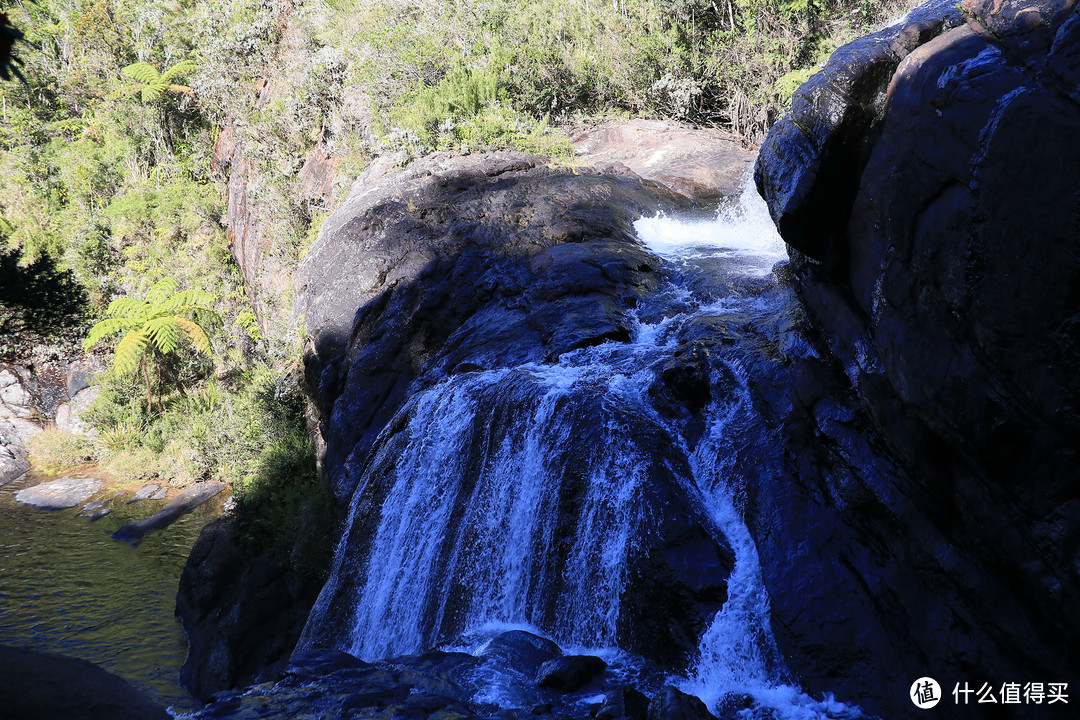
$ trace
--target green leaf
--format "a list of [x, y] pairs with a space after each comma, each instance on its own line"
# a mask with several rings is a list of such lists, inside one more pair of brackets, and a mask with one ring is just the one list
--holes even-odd
[[144, 62], [139, 62], [127, 66], [121, 69], [121, 74], [143, 84], [156, 84], [162, 82], [162, 77], [159, 72], [154, 66]]
[[136, 369], [144, 353], [149, 337], [144, 327], [139, 329], [131, 331], [122, 338], [116, 349], [114, 361], [114, 366], [117, 372], [121, 375], [129, 374]]
[[210, 354], [212, 350], [211, 344], [208, 336], [201, 326], [191, 321], [184, 318], [178, 318], [178, 324], [181, 329], [187, 336], [197, 350], [206, 354]]
[[182, 319], [175, 316], [166, 316], [152, 319], [146, 323], [144, 327], [155, 347], [163, 354], [168, 354], [176, 350], [179, 340], [179, 321]]
[[192, 71], [198, 66], [195, 61], [188, 59], [180, 62], [174, 65], [163, 73], [160, 77], [159, 82], [163, 84], [169, 84], [174, 78]]
[[103, 339], [109, 336], [141, 325], [142, 322], [128, 318], [109, 318], [99, 322], [92, 327], [83, 345], [84, 351], [88, 351]]

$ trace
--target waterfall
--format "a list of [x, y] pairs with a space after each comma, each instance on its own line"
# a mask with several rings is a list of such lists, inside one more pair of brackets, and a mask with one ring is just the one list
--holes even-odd
[[569, 648], [618, 649], [625, 627], [625, 589], [632, 559], [642, 554], [641, 544], [656, 533], [658, 488], [672, 488], [704, 527], [726, 539], [735, 555], [726, 602], [701, 635], [695, 659], [678, 684], [713, 705], [727, 692], [746, 693], [788, 718], [855, 717], [858, 711], [831, 701], [815, 702], [789, 683], [769, 626], [768, 596], [762, 584], [755, 545], [741, 517], [734, 468], [741, 443], [749, 436], [766, 443], [768, 432], [755, 414], [737, 351], [715, 362], [716, 383], [731, 387], [704, 408], [705, 426], [693, 447], [684, 439], [680, 423], [658, 412], [648, 393], [662, 366], [677, 350], [680, 329], [696, 318], [734, 313], [772, 313], [768, 294], [738, 291], [748, 279], [762, 286], [784, 251], [762, 201], [749, 189], [738, 206], [722, 211], [714, 221], [688, 223], [660, 217], [636, 222], [639, 239], [664, 261], [669, 279], [657, 294], [664, 306], [642, 310], [632, 343], [610, 342], [564, 354], [557, 362], [460, 373], [418, 390], [384, 431], [358, 485], [329, 579], [311, 615], [301, 644], [331, 644], [369, 661], [443, 645], [457, 645], [489, 627], [531, 629]]

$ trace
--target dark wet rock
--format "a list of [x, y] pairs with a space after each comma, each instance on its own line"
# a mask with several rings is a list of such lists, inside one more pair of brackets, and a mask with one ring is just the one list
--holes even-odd
[[[167, 526], [186, 513], [193, 510], [227, 488], [227, 484], [217, 481], [204, 481], [195, 484], [185, 489], [163, 508], [146, 519], [124, 525], [112, 534], [113, 539], [134, 540], [141, 539], [147, 532]], [[143, 497], [148, 497], [159, 489], [155, 484], [140, 489], [136, 494], [135, 500], [141, 499], [138, 493], [153, 488], [152, 492], [146, 492]]]
[[421, 374], [551, 359], [576, 348], [629, 337], [627, 311], [658, 282], [656, 260], [633, 240], [632, 221], [644, 214], [687, 206], [687, 200], [654, 186], [587, 171], [576, 173], [549, 167], [542, 158], [509, 152], [457, 157], [437, 153], [371, 182], [361, 175], [349, 197], [324, 224], [319, 238], [296, 274], [297, 312], [304, 317], [312, 341], [306, 369], [320, 409], [326, 449], [325, 466], [341, 498], [352, 494], [360, 462], [385, 423], [402, 404], [410, 382]]
[[687, 694], [670, 685], [661, 689], [651, 700], [648, 709], [648, 720], [715, 720], [714, 716], [709, 712], [705, 705], [699, 698]]
[[625, 175], [659, 182], [688, 197], [707, 202], [716, 202], [737, 195], [741, 190], [743, 177], [750, 169], [755, 154], [733, 136], [714, 129], [704, 129], [668, 121], [634, 119], [629, 121], [605, 123], [591, 127], [572, 130], [570, 134], [579, 161], [615, 175]]
[[499, 634], [486, 645], [481, 653], [481, 657], [497, 659], [501, 664], [533, 677], [543, 664], [561, 655], [562, 651], [556, 643], [550, 640], [525, 631], [516, 630]]
[[181, 670], [181, 683], [198, 698], [206, 700], [214, 693], [254, 681], [263, 676], [272, 677], [280, 674], [282, 661], [291, 653], [318, 590], [304, 584], [285, 570], [265, 558], [246, 551], [239, 536], [240, 530], [231, 516], [227, 515], [206, 526], [194, 546], [180, 578], [176, 614], [181, 619], [189, 644], [188, 655]]
[[815, 75], [794, 94], [790, 112], [772, 128], [761, 148], [755, 178], [758, 188], [768, 200], [770, 211], [784, 240], [801, 248], [809, 256], [823, 261], [844, 244], [842, 238], [858, 183], [858, 173], [871, 152], [873, 133], [884, 112], [889, 81], [901, 61], [916, 48], [945, 31], [962, 23], [961, 13], [953, 0], [934, 0], [911, 12], [898, 24], [843, 46], [831, 56], [823, 70]]
[[560, 692], [574, 692], [587, 685], [607, 668], [607, 663], [599, 657], [586, 655], [564, 655], [544, 662], [537, 671], [536, 680], [539, 687]]
[[650, 700], [647, 696], [638, 690], [631, 687], [622, 687], [609, 692], [605, 696], [603, 702], [597, 711], [595, 716], [596, 720], [647, 720]]
[[40, 652], [4, 647], [0, 647], [0, 713], [5, 720], [103, 720], [167, 720], [171, 715], [136, 690], [126, 681], [86, 661]]
[[469, 700], [477, 689], [460, 680], [480, 662], [468, 654], [435, 652], [368, 663], [340, 651], [319, 649], [297, 653], [284, 669], [280, 680], [252, 687], [241, 692], [224, 693], [215, 697], [213, 703], [193, 715], [200, 720], [213, 718], [288, 717], [312, 716], [325, 717], [415, 718], [468, 718], [476, 716]]
[[[588, 720], [608, 706], [607, 720], [646, 720], [648, 697], [626, 686], [604, 687], [597, 678], [598, 691], [605, 693], [605, 704], [590, 706], [581, 702], [579, 696], [567, 700], [561, 692], [539, 691], [528, 671], [537, 658], [526, 650], [545, 649], [544, 656], [552, 654], [551, 642], [527, 633], [504, 633], [496, 647], [514, 650], [500, 655], [434, 651], [367, 663], [340, 651], [321, 649], [298, 652], [283, 669], [279, 680], [216, 695], [210, 704], [191, 715], [196, 720], [238, 720], [261, 717], [361, 717], [385, 720], [408, 718], [498, 718], [522, 720]], [[499, 684], [499, 705], [492, 702], [490, 683], [495, 679]], [[507, 660], [521, 660], [527, 664], [517, 669], [506, 664]]]
[[72, 475], [17, 491], [14, 495], [16, 502], [39, 509], [55, 510], [73, 507], [85, 502], [103, 488], [102, 480], [86, 476]]
[[[789, 453], [783, 472], [797, 481], [755, 483], [748, 508], [772, 602], [774, 630], [790, 666], [808, 689], [857, 698], [867, 709], [889, 717], [911, 711], [906, 695], [914, 662], [938, 677], [1004, 677], [1049, 674], [1080, 681], [1080, 659], [1064, 649], [1080, 644], [1080, 529], [1076, 461], [1080, 445], [1080, 289], [1077, 183], [1080, 175], [1077, 15], [1071, 1], [964, 3], [970, 22], [958, 27], [950, 3], [928, 3], [907, 23], [847, 47], [798, 93], [791, 112], [764, 144], [756, 176], [792, 254], [792, 276], [830, 367], [808, 360], [785, 385], [790, 409], [779, 412]], [[944, 702], [936, 710], [944, 717], [974, 717], [964, 709]]]

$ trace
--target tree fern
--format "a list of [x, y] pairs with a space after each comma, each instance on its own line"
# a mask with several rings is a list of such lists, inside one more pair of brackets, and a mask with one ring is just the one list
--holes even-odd
[[173, 83], [174, 79], [195, 69], [197, 65], [193, 60], [183, 60], [161, 73], [153, 65], [143, 62], [135, 63], [122, 68], [121, 74], [135, 83], [120, 87], [109, 96], [115, 98], [125, 95], [140, 94], [143, 102], [148, 102], [158, 99], [166, 92], [193, 95], [193, 91], [189, 86]]
[[84, 342], [84, 349], [88, 351], [107, 337], [123, 334], [115, 349], [113, 366], [121, 375], [132, 373], [142, 366], [147, 388], [148, 408], [152, 408], [152, 393], [148, 361], [156, 363], [160, 374], [160, 360], [179, 349], [183, 336], [199, 353], [212, 354], [212, 347], [207, 329], [221, 322], [212, 307], [215, 298], [201, 289], [179, 290], [179, 285], [173, 278], [167, 277], [155, 283], [143, 298], [128, 297], [114, 299], [105, 310], [106, 317], [92, 327]]

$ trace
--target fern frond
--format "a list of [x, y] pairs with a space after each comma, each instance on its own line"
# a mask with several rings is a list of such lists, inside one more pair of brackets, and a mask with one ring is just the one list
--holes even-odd
[[193, 311], [206, 310], [215, 302], [216, 298], [200, 288], [190, 288], [169, 297], [160, 307], [161, 311], [173, 314], [186, 315]]
[[212, 348], [209, 337], [200, 325], [188, 319], [179, 317], [175, 319], [181, 330], [186, 334], [193, 345], [198, 351], [208, 355], [212, 354]]
[[174, 351], [179, 343], [179, 327], [178, 322], [181, 318], [174, 316], [166, 316], [152, 319], [143, 326], [154, 346], [163, 354], [168, 354]]
[[148, 85], [158, 84], [162, 82], [162, 76], [154, 66], [144, 62], [139, 62], [127, 66], [121, 69], [121, 74], [137, 82]]
[[106, 96], [107, 99], [112, 100], [118, 99], [125, 95], [132, 95], [141, 92], [143, 87], [142, 84], [135, 85], [123, 86], [114, 90]]
[[92, 348], [103, 339], [109, 336], [125, 330], [140, 326], [142, 321], [129, 318], [107, 318], [94, 325], [90, 330], [83, 344], [84, 351], [88, 352]]
[[139, 329], [131, 331], [122, 338], [115, 351], [114, 366], [117, 372], [122, 375], [128, 374], [136, 369], [144, 353], [149, 337], [144, 327]]
[[162, 86], [156, 85], [147, 85], [142, 87], [141, 98], [142, 102], [148, 102], [158, 99], [162, 94]]
[[145, 301], [156, 310], [151, 314], [160, 314], [157, 310], [158, 307], [167, 303], [171, 297], [179, 288], [179, 283], [172, 277], [166, 276], [155, 282], [148, 291]]
[[185, 94], [190, 96], [194, 96], [193, 90], [188, 86], [174, 84], [170, 84], [166, 89], [171, 92], [176, 93]]
[[146, 300], [128, 297], [118, 298], [111, 301], [105, 312], [108, 317], [113, 318], [131, 318], [144, 317], [148, 308]]
[[192, 71], [198, 66], [195, 61], [188, 59], [180, 62], [174, 65], [163, 73], [160, 77], [159, 82], [163, 84], [169, 84], [174, 78]]

